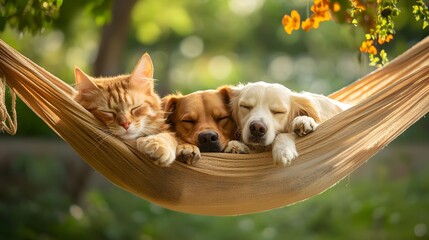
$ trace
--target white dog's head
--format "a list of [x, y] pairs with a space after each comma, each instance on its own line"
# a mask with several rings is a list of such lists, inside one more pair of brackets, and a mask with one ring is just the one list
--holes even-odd
[[271, 144], [278, 133], [285, 133], [291, 131], [291, 122], [296, 116], [305, 115], [312, 117], [318, 122], [320, 119], [318, 112], [313, 101], [302, 94], [296, 93], [285, 87], [279, 84], [260, 82], [256, 82], [231, 88], [231, 103], [232, 115], [238, 126], [241, 131], [243, 142], [250, 145], [261, 146], [267, 146]]

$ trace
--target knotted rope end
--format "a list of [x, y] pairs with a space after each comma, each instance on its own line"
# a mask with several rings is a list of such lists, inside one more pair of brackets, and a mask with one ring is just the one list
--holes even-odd
[[[7, 86], [4, 74], [0, 71], [0, 131], [1, 133], [5, 132], [11, 135], [15, 135], [17, 131], [17, 125], [16, 102], [16, 93], [8, 86]], [[10, 91], [10, 97], [11, 105], [10, 110], [10, 114], [6, 106], [6, 90], [9, 89]]]

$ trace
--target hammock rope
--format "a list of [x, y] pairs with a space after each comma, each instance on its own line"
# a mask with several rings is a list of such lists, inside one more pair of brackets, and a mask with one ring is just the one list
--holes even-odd
[[5, 80], [1, 75], [1, 72], [0, 74], [0, 132], [5, 132], [11, 135], [15, 135], [17, 130], [17, 124], [16, 103], [16, 96], [15, 92], [10, 90], [11, 108], [10, 106], [11, 112], [11, 114], [9, 114], [6, 104], [6, 96], [7, 86]]
[[200, 162], [190, 166], [176, 161], [171, 167], [163, 168], [155, 165], [149, 159], [121, 141], [104, 133], [100, 124], [94, 117], [71, 98], [75, 90], [0, 40], [0, 69], [3, 73], [7, 84], [41, 119], [78, 152], [85, 161], [114, 184], [142, 198], [169, 209], [188, 213], [210, 215], [232, 215], [253, 213], [277, 208], [301, 201], [325, 191], [359, 167], [429, 111], [429, 36], [384, 67], [373, 72], [329, 96], [333, 98], [356, 105], [320, 125], [317, 131], [305, 137], [297, 139], [297, 148], [300, 155], [290, 166], [284, 167], [274, 166], [270, 152], [254, 154], [242, 154], [204, 153]]

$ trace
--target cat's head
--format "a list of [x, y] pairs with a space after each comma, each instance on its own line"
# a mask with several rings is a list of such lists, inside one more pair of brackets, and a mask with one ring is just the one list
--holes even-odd
[[146, 52], [141, 58], [130, 75], [123, 75], [114, 77], [102, 78], [94, 78], [89, 76], [78, 68], [75, 68], [75, 77], [77, 93], [74, 99], [79, 103], [107, 126], [111, 133], [123, 139], [136, 139], [137, 137], [158, 133], [162, 121], [163, 123], [159, 96], [154, 92], [153, 65], [150, 57]]

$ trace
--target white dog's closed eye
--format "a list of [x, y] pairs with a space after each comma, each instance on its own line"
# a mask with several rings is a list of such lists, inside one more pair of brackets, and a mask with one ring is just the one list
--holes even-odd
[[272, 144], [273, 159], [276, 164], [290, 164], [292, 160], [298, 156], [295, 145], [295, 139], [297, 136], [303, 136], [311, 132], [315, 131], [319, 124], [349, 107], [348, 105], [335, 101], [324, 96], [310, 93], [295, 93], [280, 84], [273, 84], [262, 82], [245, 84], [231, 90], [233, 94], [231, 102], [232, 115], [238, 126], [242, 131], [241, 134], [243, 142], [251, 146], [252, 149], [268, 146]]

